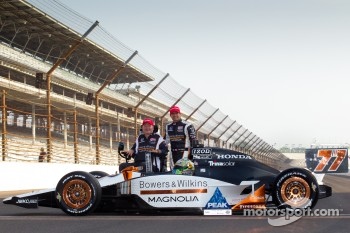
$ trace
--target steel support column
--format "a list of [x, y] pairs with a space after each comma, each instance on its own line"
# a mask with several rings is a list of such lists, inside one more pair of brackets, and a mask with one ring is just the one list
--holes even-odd
[[209, 132], [207, 136], [208, 138], [208, 144], [209, 146], [209, 142], [211, 133], [212, 133], [216, 130], [218, 126], [222, 124], [224, 120], [225, 121], [227, 119], [228, 115], [226, 115], [213, 129]]
[[2, 161], [5, 161], [7, 148], [7, 138], [6, 136], [7, 132], [6, 128], [7, 122], [7, 118], [6, 101], [6, 92], [4, 89], [2, 92]]
[[239, 147], [240, 147], [240, 145], [253, 133], [251, 132], [236, 146]]
[[63, 119], [64, 123], [64, 127], [63, 131], [64, 139], [64, 148], [67, 148], [68, 140], [68, 138], [67, 127], [68, 129], [67, 124], [67, 114], [65, 110], [64, 113]]
[[[188, 88], [171, 106], [173, 106], [177, 104], [177, 103], [181, 101], [181, 100], [190, 90], [190, 88]], [[165, 116], [169, 111], [169, 109], [161, 116], [161, 121], [163, 125], [163, 119]], [[161, 132], [160, 130], [162, 136], [163, 134], [164, 136], [164, 127], [161, 128], [163, 128]]]
[[78, 134], [77, 117], [77, 112], [75, 109], [73, 113], [74, 129], [74, 158], [75, 164], [78, 164], [79, 163], [78, 148]]
[[103, 84], [95, 94], [95, 105], [96, 125], [95, 129], [96, 143], [96, 164], [100, 164], [100, 149], [99, 151], [100, 143], [100, 127], [99, 108], [100, 103], [99, 96], [100, 92], [109, 84], [112, 83], [113, 80], [118, 77], [118, 76], [127, 66], [130, 61], [136, 56], [138, 52], [136, 50], [124, 63], [120, 68], [115, 71], [117, 72], [112, 73]]
[[36, 115], [35, 104], [33, 104], [32, 107], [32, 116], [31, 114], [32, 120], [31, 124], [32, 130], [32, 144], [34, 144], [36, 140]]
[[[256, 140], [246, 149], [248, 150], [261, 138], [257, 137]], [[255, 136], [256, 136], [256, 135], [255, 134]]]
[[188, 121], [186, 120], [190, 119], [190, 116], [191, 118], [193, 114], [197, 111], [198, 111], [198, 109], [208, 100], [205, 99], [196, 109], [192, 111], [192, 113], [184, 120]]
[[198, 127], [197, 126], [196, 133], [197, 134], [196, 136], [198, 139], [198, 135], [199, 131], [208, 121], [210, 119], [214, 116], [219, 109], [218, 107], [203, 123]]
[[227, 148], [227, 144], [229, 140], [233, 137], [240, 128], [244, 126], [242, 125], [241, 125], [231, 134], [230, 138], [229, 136], [225, 143], [226, 144], [226, 148]]
[[[160, 85], [169, 75], [169, 73], [167, 73], [151, 90], [144, 96], [134, 108], [135, 110], [135, 119], [137, 118], [137, 111], [139, 106], [154, 92]], [[138, 134], [137, 129], [137, 121], [135, 120], [135, 136], [136, 138]], [[162, 124], [161, 127], [162, 128], [163, 128]]]
[[47, 73], [46, 78], [47, 88], [46, 92], [47, 106], [47, 162], [51, 162], [52, 152], [51, 131], [51, 76], [54, 71], [72, 54], [85, 39], [90, 32], [98, 25], [98, 21], [96, 21], [86, 32], [81, 38], [81, 39], [74, 44], [64, 55], [60, 57]]
[[230, 124], [231, 125], [227, 127], [224, 131], [218, 138], [220, 140], [221, 137], [233, 126], [236, 122], [236, 120], [234, 121]]

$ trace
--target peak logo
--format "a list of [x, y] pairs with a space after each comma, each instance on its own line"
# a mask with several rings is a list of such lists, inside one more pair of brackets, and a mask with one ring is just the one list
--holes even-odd
[[229, 208], [228, 203], [207, 203], [207, 208], [210, 209], [227, 209]]
[[213, 195], [207, 204], [206, 203], [205, 209], [229, 209], [230, 207], [225, 198], [222, 194], [218, 187], [216, 189]]

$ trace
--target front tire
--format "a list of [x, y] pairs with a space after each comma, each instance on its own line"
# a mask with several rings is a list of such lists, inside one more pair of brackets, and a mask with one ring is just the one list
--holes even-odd
[[319, 189], [318, 184], [314, 176], [308, 171], [304, 169], [300, 168], [292, 168], [284, 171], [279, 174], [276, 178], [274, 182], [273, 191], [272, 196], [275, 203], [278, 208], [284, 208], [288, 207], [293, 208], [313, 208], [316, 204], [318, 200]]
[[90, 174], [91, 174], [96, 178], [98, 179], [109, 175], [109, 174], [103, 171], [91, 171]]
[[77, 216], [86, 215], [94, 211], [98, 206], [101, 200], [102, 192], [100, 185], [97, 179], [91, 174], [86, 172], [80, 171], [74, 171], [63, 176], [58, 183], [56, 187], [55, 196], [57, 200], [59, 206], [64, 212], [68, 214]]

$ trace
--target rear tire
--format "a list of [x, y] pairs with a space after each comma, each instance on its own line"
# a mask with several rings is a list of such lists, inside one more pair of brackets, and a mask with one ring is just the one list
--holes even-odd
[[313, 175], [307, 170], [300, 168], [292, 168], [284, 171], [279, 174], [276, 178], [274, 182], [273, 191], [272, 196], [275, 203], [278, 208], [313, 208], [316, 204], [318, 200], [319, 189], [317, 181]]
[[66, 214], [77, 216], [86, 215], [94, 211], [98, 206], [101, 200], [102, 192], [100, 185], [97, 179], [91, 174], [86, 172], [80, 171], [74, 171], [63, 176], [58, 183], [56, 187], [55, 196], [57, 200], [58, 205]]

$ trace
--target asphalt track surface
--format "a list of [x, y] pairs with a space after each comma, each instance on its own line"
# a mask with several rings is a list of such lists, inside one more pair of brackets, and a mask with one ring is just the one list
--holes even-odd
[[55, 209], [39, 207], [39, 209], [26, 209], [11, 205], [6, 205], [2, 204], [2, 198], [0, 205], [0, 233], [21, 233], [25, 232], [46, 233], [79, 233], [83, 232], [124, 233], [170, 233], [174, 232], [179, 233], [205, 233], [213, 232], [217, 233], [236, 232], [250, 232], [254, 233], [267, 232], [291, 232], [295, 233], [304, 232], [312, 233], [316, 232], [339, 233], [350, 233], [350, 176], [330, 175], [326, 175], [324, 180], [325, 184], [331, 185], [333, 189], [333, 196], [319, 201], [314, 209], [339, 209], [340, 216], [325, 216], [321, 217], [309, 216], [302, 217], [296, 221], [283, 226], [271, 226], [268, 222], [268, 217], [264, 216], [256, 217], [250, 217], [241, 215], [225, 216], [205, 216], [194, 213], [164, 213], [155, 215], [143, 214], [121, 214], [93, 215], [81, 217], [76, 217], [68, 216], [59, 209]]

